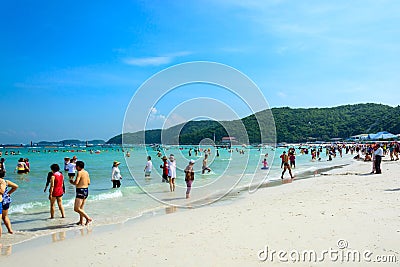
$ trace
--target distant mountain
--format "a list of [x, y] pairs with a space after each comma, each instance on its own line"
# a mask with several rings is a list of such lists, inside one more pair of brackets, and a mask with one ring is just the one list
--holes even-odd
[[[158, 143], [169, 144], [175, 144], [179, 139], [179, 144], [198, 144], [202, 139], [209, 138], [219, 141], [225, 136], [235, 136], [240, 144], [243, 143], [257, 144], [261, 141], [258, 121], [262, 124], [263, 134], [265, 136], [264, 141], [273, 142], [275, 138], [273, 127], [276, 126], [276, 142], [304, 142], [312, 140], [328, 141], [333, 138], [341, 138], [345, 139], [351, 136], [363, 133], [373, 133], [381, 131], [387, 131], [396, 134], [400, 133], [400, 106], [395, 107], [379, 104], [368, 103], [368, 104], [345, 105], [331, 108], [299, 108], [293, 109], [288, 107], [278, 108], [262, 111], [239, 120], [219, 122], [215, 121], [192, 121], [163, 130], [150, 130], [124, 134], [124, 143], [137, 144], [144, 140], [146, 144]], [[109, 144], [122, 144], [122, 135], [117, 135], [106, 142]], [[238, 130], [243, 124], [248, 134], [248, 139], [242, 136], [236, 136], [240, 131]], [[268, 119], [272, 111], [274, 120]]]
[[87, 145], [85, 144], [92, 145], [102, 145], [106, 143], [105, 140], [95, 140], [85, 141], [73, 139], [67, 139], [69, 140], [55, 141], [43, 141], [36, 143], [40, 146], [53, 145], [61, 146], [72, 145]]

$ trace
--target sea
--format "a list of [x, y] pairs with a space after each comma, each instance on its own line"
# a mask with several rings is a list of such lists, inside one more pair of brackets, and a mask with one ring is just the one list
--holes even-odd
[[[93, 220], [92, 227], [123, 224], [129, 221], [162, 214], [210, 205], [223, 205], [238, 198], [253, 194], [267, 186], [281, 185], [281, 162], [279, 156], [286, 148], [239, 146], [234, 146], [230, 149], [201, 146], [133, 146], [129, 147], [111, 146], [99, 146], [95, 147], [27, 147], [1, 148], [7, 172], [6, 179], [18, 184], [19, 188], [12, 196], [12, 201], [9, 212], [14, 234], [8, 234], [4, 224], [0, 244], [5, 248], [44, 236], [62, 237], [66, 231], [81, 229], [86, 226], [76, 226], [79, 216], [73, 210], [75, 195], [75, 187], [69, 183], [67, 173], [63, 171], [65, 181], [66, 191], [63, 197], [63, 204], [67, 217], [62, 219], [56, 204], [55, 219], [50, 219], [48, 192], [44, 192], [47, 174], [50, 170], [50, 165], [56, 163], [63, 169], [65, 157], [76, 157], [85, 163], [85, 168], [90, 174], [89, 196], [84, 209]], [[329, 162], [324, 149], [319, 160], [313, 161], [310, 154], [302, 154], [296, 146], [296, 168], [291, 169], [296, 180], [312, 178], [326, 170], [352, 163], [353, 154], [338, 156]], [[170, 156], [173, 153], [177, 166], [176, 190], [171, 193], [169, 183], [162, 182], [161, 156]], [[195, 160], [195, 178], [189, 200], [185, 198], [186, 188], [183, 171], [191, 159]], [[122, 179], [120, 188], [112, 188], [111, 175], [113, 161], [119, 161]], [[13, 173], [19, 158], [29, 158], [31, 171], [26, 174]], [[150, 178], [143, 176], [148, 155], [152, 157], [153, 169]], [[202, 163], [205, 153], [209, 154], [207, 165], [212, 170], [202, 175]], [[269, 169], [262, 169], [264, 157], [267, 159]], [[283, 178], [291, 178], [288, 171]]]

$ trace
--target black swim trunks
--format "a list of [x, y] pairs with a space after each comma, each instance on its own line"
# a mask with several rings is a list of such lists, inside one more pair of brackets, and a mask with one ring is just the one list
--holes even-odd
[[76, 198], [82, 199], [86, 199], [88, 196], [88, 188], [76, 188]]

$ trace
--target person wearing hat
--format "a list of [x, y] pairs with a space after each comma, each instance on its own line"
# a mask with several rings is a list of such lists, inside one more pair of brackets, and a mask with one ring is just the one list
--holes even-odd
[[169, 171], [168, 175], [170, 186], [170, 190], [171, 192], [175, 191], [175, 187], [176, 171], [176, 162], [173, 154], [171, 154], [169, 158], [168, 167], [169, 165]]
[[192, 158], [189, 162], [188, 166], [186, 167], [184, 171], [185, 173], [185, 181], [187, 186], [186, 195], [186, 199], [190, 198], [190, 193], [192, 184], [194, 180], [194, 172], [193, 167], [195, 162]]
[[162, 182], [166, 182], [169, 183], [168, 177], [169, 173], [169, 167], [168, 160], [166, 156], [164, 156], [162, 157], [163, 163], [164, 164], [160, 165], [161, 170], [162, 169], [163, 169], [162, 180]]
[[122, 178], [119, 167], [120, 163], [121, 162], [115, 161], [113, 163], [111, 178], [111, 180], [113, 184], [113, 188], [119, 188], [121, 186], [121, 182], [120, 181]]

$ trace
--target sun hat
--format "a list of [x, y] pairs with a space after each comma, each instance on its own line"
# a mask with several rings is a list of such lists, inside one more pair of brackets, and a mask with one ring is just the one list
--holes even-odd
[[189, 164], [194, 164], [195, 162], [192, 158], [189, 162]]
[[113, 165], [119, 165], [121, 163], [117, 161], [115, 161], [114, 160]]

